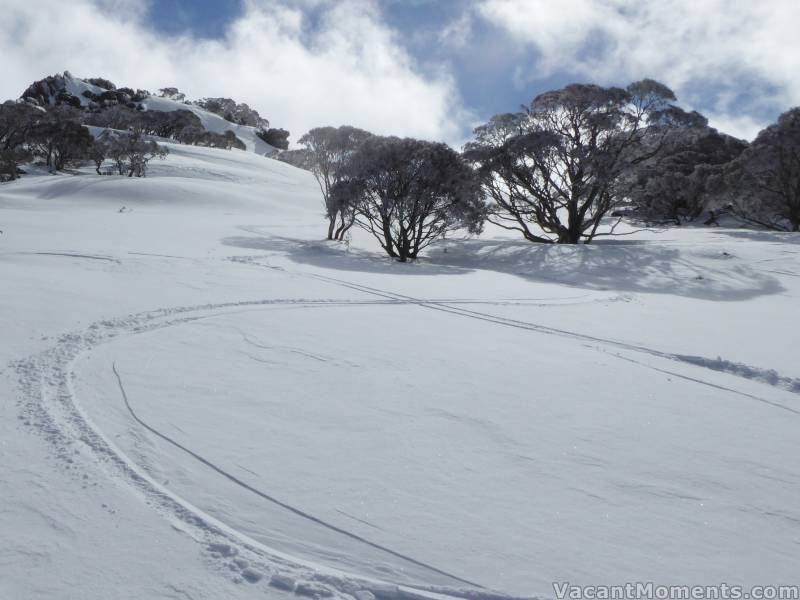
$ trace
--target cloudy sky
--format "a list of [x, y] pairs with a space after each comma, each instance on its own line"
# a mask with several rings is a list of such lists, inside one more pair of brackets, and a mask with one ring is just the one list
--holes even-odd
[[515, 110], [540, 92], [579, 80], [621, 85], [647, 76], [658, 79], [675, 90], [683, 106], [703, 111], [717, 128], [748, 139], [786, 108], [800, 104], [800, 3], [796, 0], [141, 0], [4, 0], [0, 25], [0, 99], [15, 98], [35, 79], [66, 70], [83, 77], [104, 76], [121, 85], [151, 89], [175, 85], [192, 98], [224, 95], [253, 105], [276, 126], [288, 128], [295, 139], [312, 126], [350, 123], [373, 131], [445, 140], [457, 146], [467, 139], [471, 128], [495, 113]]

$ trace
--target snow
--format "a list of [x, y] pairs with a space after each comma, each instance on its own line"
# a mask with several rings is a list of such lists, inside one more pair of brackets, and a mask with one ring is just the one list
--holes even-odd
[[64, 86], [66, 91], [80, 100], [82, 106], [86, 107], [90, 103], [90, 99], [82, 95], [86, 91], [92, 92], [94, 94], [100, 95], [107, 91], [107, 90], [65, 73], [64, 76]]
[[150, 95], [142, 104], [145, 109], [166, 112], [178, 110], [189, 110], [198, 116], [204, 128], [212, 132], [222, 134], [229, 130], [233, 131], [245, 144], [248, 151], [263, 155], [268, 155], [274, 152], [275, 148], [265, 142], [256, 135], [257, 128], [250, 126], [233, 123], [216, 114], [212, 113], [192, 104], [187, 104], [170, 99]]
[[33, 175], [0, 187], [0, 322], [5, 343], [0, 346], [0, 532], [0, 598], [236, 598], [308, 596], [368, 599], [553, 597], [552, 583], [758, 584], [789, 582], [796, 576], [800, 488], [796, 314], [800, 285], [800, 247], [797, 236], [723, 228], [676, 228], [578, 247], [539, 246], [490, 230], [478, 240], [445, 240], [416, 264], [401, 265], [378, 255], [370, 238], [356, 231], [349, 246], [319, 240], [325, 228], [318, 187], [310, 174], [254, 153], [169, 144], [169, 158], [151, 163], [146, 180], [93, 175]]
[[[197, 115], [205, 129], [214, 133], [223, 134], [228, 130], [233, 131], [238, 138], [244, 143], [248, 152], [253, 152], [260, 155], [269, 155], [275, 152], [275, 148], [264, 141], [256, 135], [257, 128], [250, 126], [233, 123], [216, 114], [205, 110], [198, 106], [166, 98], [150, 95], [140, 103], [145, 110], [168, 112], [179, 110], [188, 110]], [[65, 72], [63, 81], [65, 90], [80, 100], [82, 106], [87, 107], [92, 100], [83, 96], [83, 92], [88, 91], [101, 96], [106, 90]]]

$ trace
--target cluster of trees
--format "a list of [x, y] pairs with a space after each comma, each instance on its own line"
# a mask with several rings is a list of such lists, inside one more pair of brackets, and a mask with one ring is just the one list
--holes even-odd
[[256, 135], [261, 139], [272, 146], [281, 150], [286, 150], [289, 146], [289, 140], [290, 132], [281, 128], [261, 128], [256, 131]]
[[74, 163], [86, 158], [94, 140], [88, 129], [80, 123], [78, 118], [79, 112], [68, 106], [53, 107], [49, 111], [23, 103], [6, 102], [0, 106], [0, 180], [5, 181], [18, 178], [20, 165], [37, 157], [41, 158], [51, 170], [61, 170]]
[[93, 144], [89, 153], [98, 174], [103, 174], [100, 169], [108, 158], [113, 162], [113, 171], [120, 175], [145, 177], [148, 163], [155, 158], [164, 159], [168, 153], [168, 149], [151, 140], [147, 140], [139, 131], [119, 132], [108, 129], [100, 134]]
[[519, 112], [496, 115], [474, 130], [474, 138], [460, 154], [441, 144], [373, 135], [351, 126], [314, 128], [298, 140], [302, 148], [281, 152], [279, 159], [314, 173], [324, 200], [328, 239], [342, 240], [354, 224], [372, 233], [387, 254], [402, 261], [415, 258], [424, 247], [457, 228], [480, 233], [484, 220], [521, 234], [528, 241], [540, 243], [589, 243], [599, 236], [614, 235], [623, 214], [631, 214], [644, 223], [682, 223], [710, 214], [709, 224], [724, 210], [770, 229], [800, 230], [800, 107], [787, 112], [749, 144], [711, 128], [703, 115], [678, 108], [673, 91], [657, 81], [646, 79], [621, 88], [578, 83], [541, 94]]
[[190, 110], [160, 111], [141, 111], [117, 105], [102, 111], [87, 113], [83, 121], [88, 125], [119, 130], [133, 130], [140, 134], [156, 136], [186, 144], [228, 149], [234, 148], [244, 150], [247, 146], [230, 130], [220, 134], [206, 130], [198, 116]]
[[770, 229], [800, 231], [800, 108], [794, 108], [780, 115], [776, 123], [761, 131], [753, 142], [734, 160], [725, 168], [722, 191], [732, 197], [732, 209], [745, 219]]
[[142, 177], [146, 175], [147, 163], [154, 158], [163, 158], [168, 151], [155, 142], [144, 138], [148, 133], [144, 128], [130, 127], [123, 131], [113, 131], [107, 128], [96, 140], [81, 121], [84, 116], [83, 112], [65, 104], [52, 106], [47, 109], [22, 102], [9, 102], [0, 105], [0, 180], [5, 181], [16, 179], [19, 175], [21, 165], [37, 158], [53, 171], [59, 171], [71, 166], [78, 166], [89, 160], [94, 161], [98, 174], [102, 165], [107, 158], [113, 161], [116, 171], [120, 174]]
[[241, 125], [246, 125], [265, 129], [269, 127], [269, 121], [261, 117], [257, 111], [244, 103], [238, 103], [229, 98], [205, 98], [194, 102], [194, 104], [208, 111], [221, 116], [227, 121]]
[[[8, 101], [0, 106], [0, 182], [18, 178], [22, 164], [39, 159], [54, 172], [92, 160], [98, 173], [106, 157], [114, 163], [113, 172], [141, 177], [146, 175], [148, 161], [166, 156], [166, 149], [146, 137], [154, 136], [188, 144], [227, 149], [246, 149], [246, 145], [230, 130], [223, 133], [207, 132], [198, 116], [190, 110], [163, 111], [145, 110], [140, 102], [150, 94], [146, 91], [118, 88], [110, 81], [100, 78], [88, 79], [88, 83], [106, 91], [99, 93], [87, 90], [81, 94], [88, 100], [83, 103], [67, 89], [71, 76], [67, 73], [49, 77], [34, 83], [25, 91], [20, 101]], [[284, 130], [266, 128], [261, 131], [265, 140], [278, 146], [287, 147], [289, 133]], [[241, 119], [264, 125], [266, 120], [250, 115], [248, 106], [232, 103]], [[183, 95], [174, 88], [163, 88], [162, 95], [176, 98]], [[106, 131], [95, 140], [87, 126], [102, 128]]]
[[538, 96], [520, 113], [499, 115], [475, 130], [475, 140], [466, 146], [465, 154], [482, 175], [482, 187], [493, 202], [489, 220], [503, 227], [520, 231], [525, 238], [536, 242], [587, 243], [599, 235], [612, 235], [618, 220], [601, 228], [604, 219], [624, 207], [646, 223], [681, 223], [709, 215], [705, 223], [713, 223], [718, 215], [725, 212], [770, 229], [800, 231], [800, 107], [788, 111], [750, 143], [713, 130], [702, 115], [675, 107], [675, 96], [668, 88], [652, 80], [642, 80], [622, 89], [577, 84]]
[[[85, 79], [94, 89], [86, 89], [77, 95], [79, 89], [86, 86], [67, 71], [35, 82], [23, 92], [21, 99], [28, 104], [45, 108], [56, 106], [68, 106], [87, 113], [82, 122], [90, 125], [120, 129], [135, 127], [150, 135], [155, 135], [190, 144], [222, 148], [245, 148], [244, 143], [227, 133], [221, 134], [206, 131], [198, 117], [189, 110], [167, 111], [156, 111], [146, 110], [146, 100], [152, 95], [148, 90], [117, 87], [113, 82], [101, 77]], [[221, 116], [229, 122], [256, 128], [256, 134], [267, 143], [279, 149], [288, 149], [289, 132], [280, 128], [271, 128], [269, 121], [245, 103], [239, 103], [229, 98], [206, 98], [196, 101], [188, 101], [185, 94], [173, 86], [159, 89], [157, 96], [190, 105], [194, 105]]]

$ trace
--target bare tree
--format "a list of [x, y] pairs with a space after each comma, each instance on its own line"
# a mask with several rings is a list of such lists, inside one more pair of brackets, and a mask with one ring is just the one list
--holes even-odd
[[644, 138], [657, 139], [657, 131], [665, 132], [668, 128], [703, 120], [697, 113], [689, 114], [670, 104], [676, 97], [666, 86], [651, 80], [644, 80], [622, 88], [577, 84], [539, 95], [520, 113], [497, 116], [476, 131], [476, 139], [466, 146], [466, 156], [477, 165], [486, 193], [494, 202], [488, 219], [503, 228], [518, 231], [529, 241], [549, 243], [587, 243], [599, 235], [608, 235], [614, 231], [600, 232], [601, 220], [624, 199], [623, 176], [632, 164], [645, 160], [660, 151], [660, 142], [647, 147], [643, 142]]
[[416, 258], [423, 249], [449, 232], [463, 229], [476, 234], [482, 230], [486, 208], [474, 172], [459, 154], [444, 144], [405, 138], [373, 136], [364, 141], [349, 159], [340, 179], [332, 188], [331, 199], [340, 205], [339, 210], [352, 216], [359, 225], [373, 235], [387, 254], [401, 262]]
[[307, 168], [314, 174], [321, 190], [328, 220], [328, 239], [342, 239], [352, 224], [349, 216], [340, 210], [341, 204], [333, 199], [330, 191], [342, 178], [344, 169], [352, 155], [360, 145], [372, 135], [368, 132], [351, 126], [341, 126], [337, 128], [331, 127], [321, 127], [312, 129], [299, 139], [298, 143], [305, 146]]

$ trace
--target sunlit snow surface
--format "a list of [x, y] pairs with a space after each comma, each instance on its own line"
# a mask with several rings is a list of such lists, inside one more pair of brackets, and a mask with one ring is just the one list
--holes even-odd
[[29, 177], [0, 187], [0, 317], [2, 324], [0, 522], [0, 598], [253, 597], [289, 594], [276, 588], [284, 577], [302, 593], [344, 596], [363, 588], [390, 599], [418, 587], [465, 595], [470, 582], [504, 594], [553, 596], [553, 583], [762, 584], [788, 582], [795, 576], [800, 545], [800, 388], [796, 320], [800, 283], [800, 245], [796, 236], [731, 229], [668, 229], [582, 247], [540, 247], [489, 231], [479, 240], [443, 242], [418, 264], [400, 265], [379, 256], [369, 238], [358, 232], [349, 248], [318, 240], [325, 229], [317, 184], [309, 174], [252, 153], [171, 145], [168, 160], [153, 164], [147, 179], [77, 175]]

